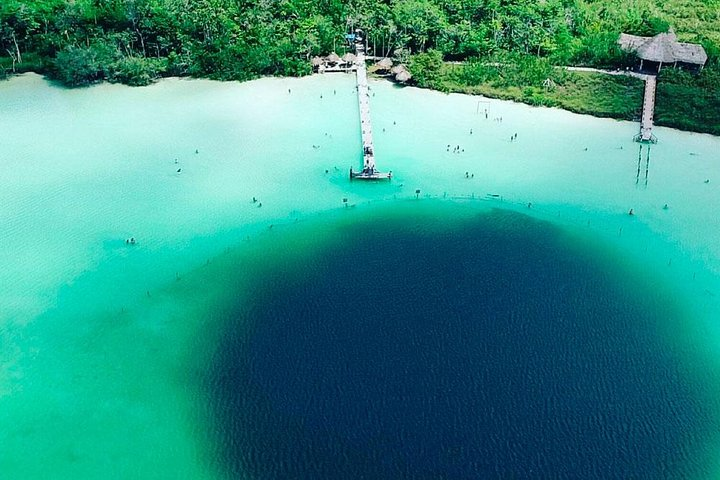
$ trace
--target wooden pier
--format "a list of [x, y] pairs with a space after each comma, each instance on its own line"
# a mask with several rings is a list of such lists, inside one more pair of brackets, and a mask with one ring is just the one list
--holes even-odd
[[376, 167], [373, 140], [373, 132], [370, 111], [370, 98], [366, 65], [365, 47], [362, 36], [356, 31], [353, 41], [356, 51], [356, 57], [355, 61], [357, 85], [357, 93], [359, 105], [360, 121], [362, 136], [363, 160], [363, 167], [361, 171], [355, 172], [351, 166], [350, 173], [350, 179], [363, 179], [367, 180], [392, 179], [392, 172], [379, 172]]
[[643, 143], [657, 143], [657, 139], [652, 133], [655, 102], [656, 83], [657, 81], [656, 76], [652, 75], [646, 75], [645, 80], [645, 84], [640, 133], [633, 137], [635, 141]]

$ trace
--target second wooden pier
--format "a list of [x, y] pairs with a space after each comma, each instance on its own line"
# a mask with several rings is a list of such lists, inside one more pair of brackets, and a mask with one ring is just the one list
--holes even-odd
[[657, 138], [652, 133], [654, 115], [655, 101], [655, 97], [657, 80], [655, 75], [646, 75], [645, 80], [645, 87], [644, 91], [643, 104], [640, 133], [633, 137], [635, 141], [643, 143], [657, 143]]

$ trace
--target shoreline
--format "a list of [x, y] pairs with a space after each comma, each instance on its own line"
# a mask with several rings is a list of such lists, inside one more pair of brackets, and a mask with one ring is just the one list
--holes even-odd
[[[416, 84], [404, 85], [394, 81], [388, 76], [368, 72], [370, 80], [377, 81], [384, 81], [400, 88], [411, 87], [447, 94], [453, 93], [494, 100], [510, 102], [535, 107], [553, 108], [577, 114], [598, 118], [606, 118], [618, 121], [626, 121], [638, 124], [638, 132], [640, 128], [640, 118], [631, 119], [617, 115], [595, 112], [580, 108], [573, 108], [568, 105], [535, 103], [518, 98], [518, 94], [513, 94], [511, 89], [505, 89], [506, 95], [500, 89], [496, 94], [485, 84], [473, 86], [460, 86], [447, 90], [423, 86]], [[321, 76], [329, 74], [314, 73], [304, 76], [263, 76], [248, 80], [223, 80], [206, 77], [184, 76], [166, 76], [160, 77], [148, 85], [136, 86], [103, 80], [83, 87], [69, 87], [57, 82], [45, 74], [32, 71], [13, 74], [8, 74], [4, 80], [8, 81], [28, 75], [32, 75], [40, 77], [54, 87], [70, 90], [83, 89], [101, 85], [120, 85], [132, 88], [150, 87], [164, 80], [204, 80], [225, 83], [246, 83], [258, 80], [271, 78], [280, 79], [300, 79], [306, 77]], [[582, 75], [594, 75], [601, 78], [607, 76], [615, 77], [636, 78], [641, 81], [636, 75], [629, 76], [623, 74], [605, 73], [581, 69], [584, 67], [563, 67], [569, 72]], [[679, 128], [656, 119], [655, 126], [695, 134], [709, 135], [715, 138], [720, 138], [720, 135], [705, 131]], [[642, 103], [642, 90], [637, 100]], [[519, 91], [519, 87], [514, 87]]]
[[[440, 89], [415, 85], [401, 85], [385, 76], [371, 75], [371, 80], [376, 81], [383, 81], [389, 83], [398, 88], [415, 88], [447, 95], [453, 94], [462, 95], [487, 100], [491, 100], [510, 103], [535, 108], [561, 111], [593, 118], [602, 119], [614, 120], [618, 122], [625, 122], [637, 124], [638, 132], [640, 129], [640, 118], [634, 119], [629, 119], [606, 115], [600, 115], [565, 107], [558, 105], [550, 105], [534, 104], [513, 98], [504, 98], [500, 96], [492, 96], [484, 93], [460, 90], [444, 91]], [[654, 128], [667, 129], [694, 135], [705, 135], [712, 138], [720, 138], [720, 136], [712, 133], [694, 130], [684, 129], [655, 122]], [[321, 74], [312, 74], [315, 75], [323, 75]]]

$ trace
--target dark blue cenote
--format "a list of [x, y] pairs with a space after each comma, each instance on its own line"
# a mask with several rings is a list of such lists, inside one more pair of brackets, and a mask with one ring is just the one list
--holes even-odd
[[684, 311], [659, 287], [622, 264], [612, 252], [592, 247], [553, 225], [502, 209], [453, 218], [451, 207], [432, 213], [377, 214], [340, 223], [320, 253], [298, 254], [299, 260], [258, 273], [250, 300], [239, 302], [205, 379], [212, 401], [212, 439], [220, 450], [220, 469], [226, 476], [265, 479], [445, 479], [513, 478], [704, 478], [709, 467], [700, 453], [709, 438], [706, 426], [713, 423], [713, 414], [703, 401], [699, 380], [688, 372], [662, 332], [664, 322], [684, 322]]

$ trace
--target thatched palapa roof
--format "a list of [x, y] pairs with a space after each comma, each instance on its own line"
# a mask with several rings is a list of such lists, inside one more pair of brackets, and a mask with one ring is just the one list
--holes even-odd
[[396, 81], [401, 82], [406, 82], [412, 78], [412, 74], [408, 71], [405, 65], [401, 64], [392, 68], [391, 71], [395, 76]]
[[403, 65], [397, 65], [393, 67], [390, 70], [392, 74], [396, 74], [401, 73], [401, 72], [406, 70], [406, 67]]
[[340, 57], [334, 52], [331, 53], [331, 54], [326, 57], [326, 60], [331, 63], [338, 63], [342, 61]]
[[406, 70], [404, 70], [400, 72], [395, 76], [396, 81], [404, 83], [408, 81], [412, 78], [412, 75]]
[[621, 34], [618, 42], [624, 50], [635, 52], [639, 58], [653, 62], [670, 63], [681, 62], [700, 65], [704, 65], [707, 60], [707, 55], [702, 45], [689, 43], [678, 42], [676, 36], [673, 31], [659, 34], [653, 37], [644, 37], [626, 34]]
[[320, 57], [316, 56], [311, 59], [312, 66], [315, 67], [322, 65], [323, 61], [324, 60]]
[[345, 53], [342, 58], [342, 61], [347, 63], [351, 63], [355, 62], [356, 58], [356, 55], [353, 54], [348, 52], [349, 53]]
[[380, 69], [384, 69], [386, 70], [392, 68], [393, 64], [392, 60], [389, 58], [385, 57], [378, 62], [377, 65]]

